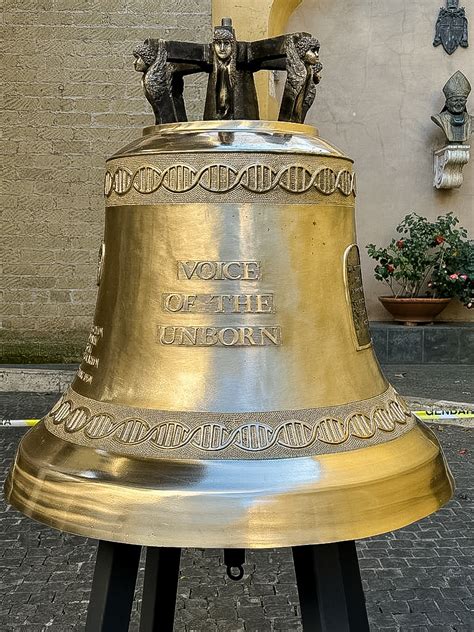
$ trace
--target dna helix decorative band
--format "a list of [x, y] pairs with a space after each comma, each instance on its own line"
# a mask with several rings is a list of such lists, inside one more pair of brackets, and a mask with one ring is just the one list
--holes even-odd
[[130, 418], [116, 421], [110, 413], [100, 413], [92, 415], [90, 410], [84, 406], [74, 407], [71, 401], [66, 399], [58, 402], [48, 415], [55, 425], [63, 425], [66, 432], [70, 433], [83, 432], [88, 439], [95, 440], [110, 437], [125, 445], [137, 445], [146, 442], [157, 448], [171, 450], [183, 447], [188, 444], [203, 451], [214, 452], [234, 446], [244, 451], [255, 452], [266, 450], [277, 443], [282, 447], [294, 449], [306, 448], [317, 440], [327, 444], [337, 445], [345, 442], [351, 437], [362, 439], [370, 439], [378, 430], [389, 433], [395, 430], [397, 424], [406, 424], [411, 414], [402, 401], [391, 399], [384, 405], [377, 405], [368, 413], [353, 413], [342, 419], [325, 417], [313, 424], [295, 419], [290, 419], [272, 427], [261, 422], [247, 422], [232, 430], [228, 429], [223, 423], [209, 422], [192, 428], [180, 421], [170, 419], [152, 426], [145, 420], [138, 418]]
[[113, 171], [106, 171], [104, 186], [104, 196], [108, 197], [114, 192], [121, 197], [133, 189], [142, 194], [154, 193], [161, 187], [172, 193], [185, 193], [197, 186], [211, 193], [227, 193], [240, 186], [249, 191], [261, 194], [267, 193], [278, 187], [290, 193], [299, 194], [306, 193], [313, 187], [326, 196], [338, 191], [346, 197], [356, 193], [355, 174], [345, 169], [337, 171], [324, 166], [314, 170], [300, 164], [287, 165], [278, 171], [264, 163], [255, 163], [238, 169], [227, 164], [215, 163], [197, 169], [186, 164], [174, 164], [163, 169], [150, 165], [144, 165], [133, 171], [120, 165]]

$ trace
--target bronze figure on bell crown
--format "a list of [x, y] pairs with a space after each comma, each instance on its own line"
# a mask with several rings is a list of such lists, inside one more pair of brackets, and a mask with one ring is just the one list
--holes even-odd
[[320, 73], [322, 66], [319, 61], [319, 51], [320, 45], [318, 40], [309, 36], [288, 36], [286, 50], [286, 63], [287, 77], [280, 110], [279, 120], [295, 122], [303, 122], [309, 109], [314, 101], [316, 90], [316, 86], [320, 81]]
[[148, 39], [134, 50], [136, 70], [143, 73], [143, 86], [146, 97], [152, 106], [157, 124], [187, 120], [183, 92], [185, 75], [204, 72], [209, 75], [204, 114], [205, 120], [259, 119], [258, 99], [253, 75], [260, 70], [286, 70], [287, 78], [278, 120], [303, 123], [306, 115], [314, 100], [322, 66], [319, 61], [319, 42], [308, 33], [296, 33], [253, 42], [237, 41], [230, 17], [224, 18], [220, 26], [215, 27], [211, 44], [167, 41], [156, 39]]
[[236, 42], [233, 29], [223, 26], [215, 28], [214, 33], [214, 38], [212, 43], [213, 61], [213, 70], [210, 78], [209, 85], [214, 88], [214, 95], [212, 90], [208, 91], [208, 97], [205, 110], [205, 118], [228, 119], [234, 118], [234, 93], [236, 69]]
[[200, 67], [192, 64], [169, 62], [166, 42], [161, 39], [147, 39], [144, 43], [136, 47], [133, 52], [135, 59], [134, 69], [143, 73], [142, 83], [145, 95], [151, 105], [155, 115], [155, 119], [157, 124], [179, 121], [186, 121], [187, 117], [183, 95], [185, 75], [200, 72]]

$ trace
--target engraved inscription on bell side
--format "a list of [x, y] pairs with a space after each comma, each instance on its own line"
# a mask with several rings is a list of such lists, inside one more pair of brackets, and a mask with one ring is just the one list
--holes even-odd
[[189, 280], [203, 280], [207, 281], [214, 280], [256, 280], [260, 279], [260, 261], [219, 261], [203, 260], [201, 261], [178, 261], [178, 278]]
[[230, 327], [194, 326], [182, 326], [160, 325], [157, 328], [157, 337], [160, 344], [169, 346], [220, 347], [244, 347], [267, 346], [279, 346], [281, 342], [281, 326], [238, 326]]
[[[166, 346], [202, 347], [256, 347], [281, 345], [281, 329], [279, 325], [227, 326], [180, 326], [166, 324], [157, 326], [157, 343]], [[168, 292], [161, 295], [162, 310], [170, 314], [178, 313], [227, 315], [232, 314], [275, 314], [273, 293], [226, 294], [222, 293], [196, 293]], [[177, 274], [179, 280], [222, 281], [255, 281], [261, 278], [261, 261], [252, 261], [178, 260], [177, 265]]]
[[[99, 358], [94, 355], [94, 350], [99, 341], [103, 336], [103, 328], [97, 325], [93, 325], [90, 332], [82, 358], [83, 362], [87, 365], [97, 368], [99, 365]], [[79, 367], [77, 374], [77, 377], [85, 383], [91, 383], [93, 379], [92, 375], [91, 375]]]
[[362, 280], [359, 249], [357, 245], [353, 244], [346, 249], [344, 258], [345, 260], [345, 273], [346, 291], [350, 306], [355, 335], [356, 336], [358, 349], [363, 349], [371, 344], [371, 339], [363, 289]]
[[274, 301], [273, 294], [198, 294], [164, 293], [162, 296], [162, 306], [165, 311], [172, 313], [201, 313], [224, 314], [253, 313], [257, 314], [274, 313]]

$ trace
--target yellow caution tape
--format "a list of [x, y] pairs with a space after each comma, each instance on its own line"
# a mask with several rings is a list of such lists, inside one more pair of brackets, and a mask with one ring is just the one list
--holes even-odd
[[0, 427], [28, 427], [36, 425], [41, 419], [30, 419], [18, 420], [4, 419], [0, 419]]
[[433, 410], [413, 411], [413, 414], [419, 419], [423, 421], [436, 421], [446, 419], [469, 419], [474, 418], [474, 410], [460, 409], [448, 409], [444, 410]]

